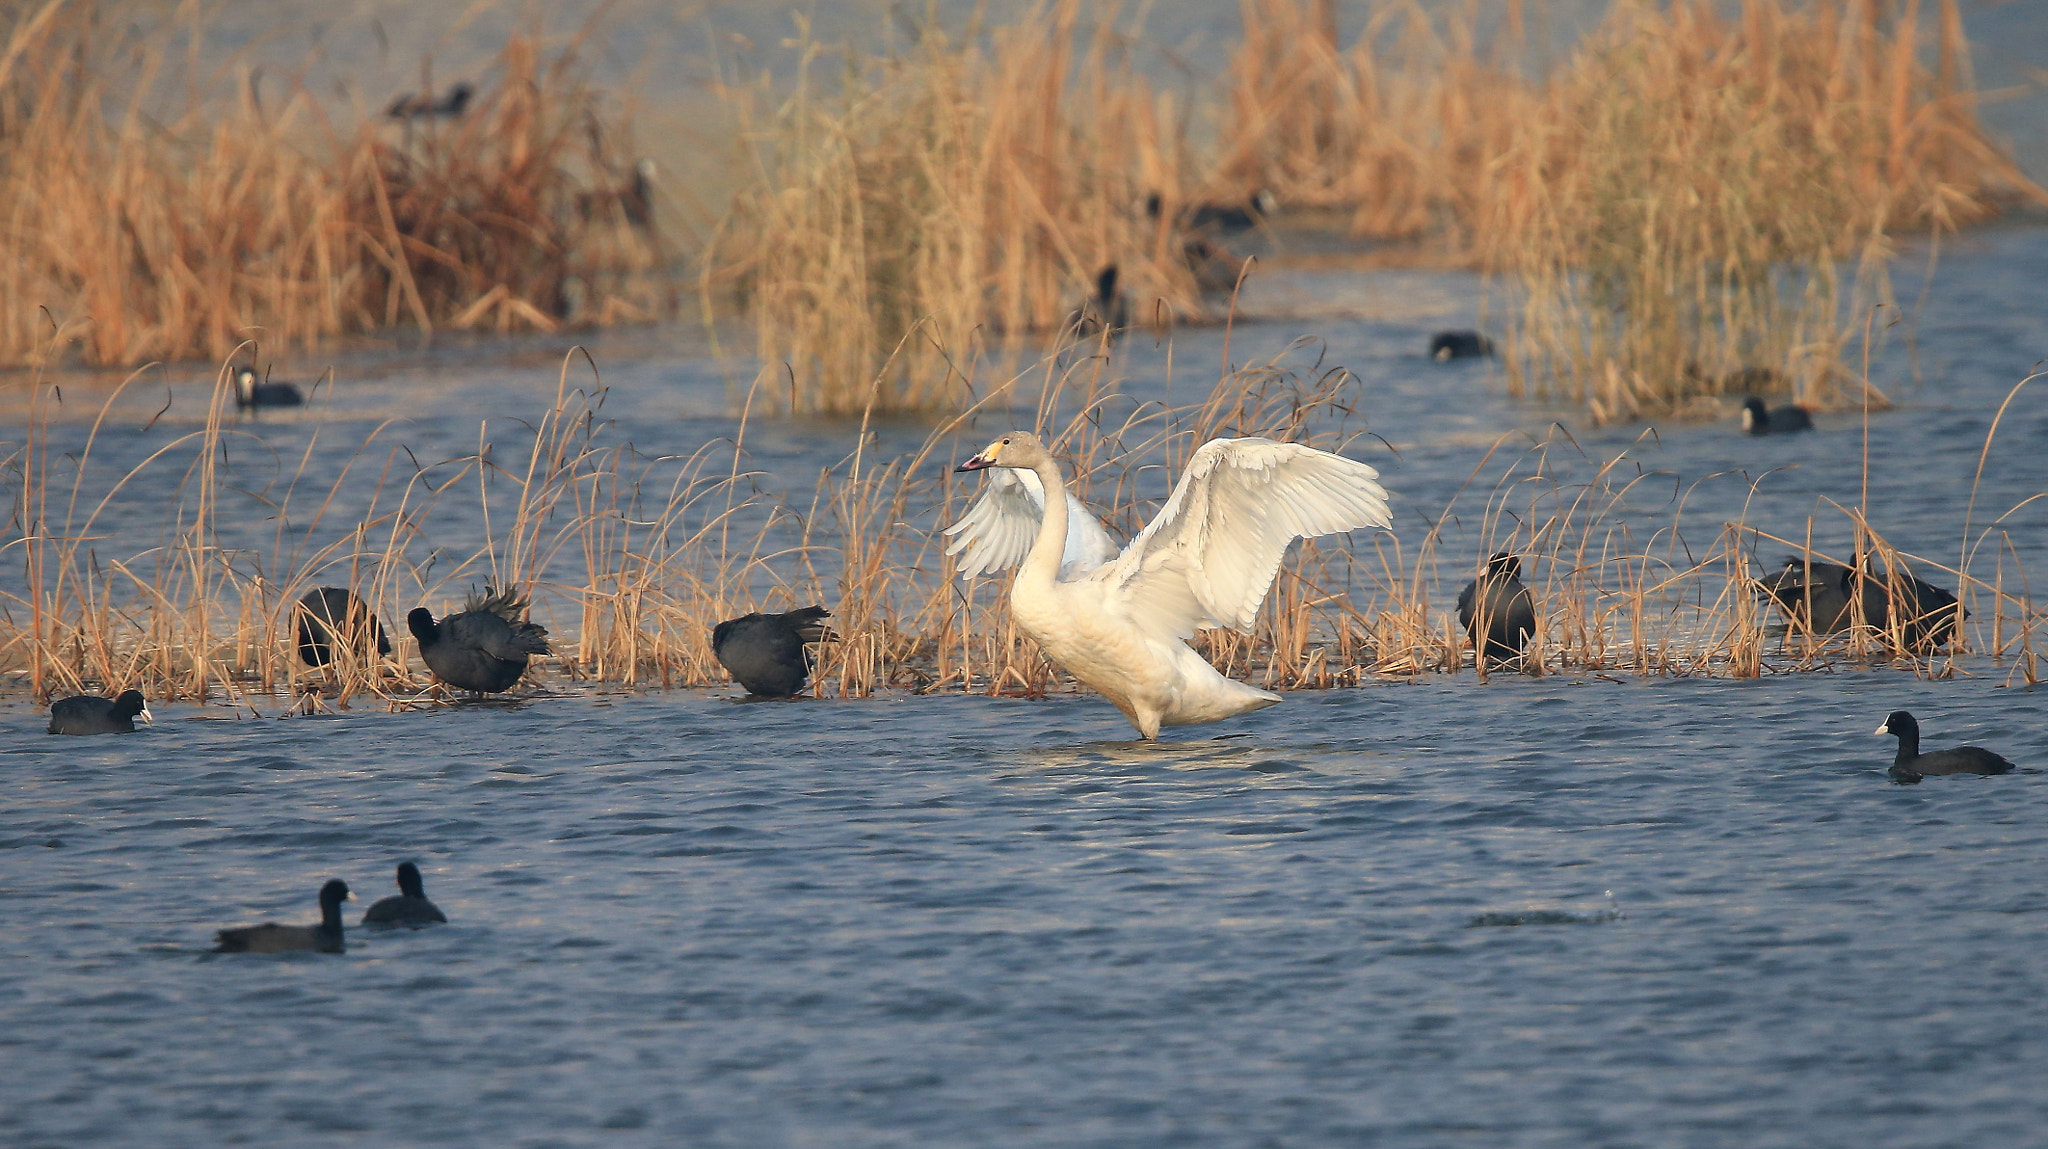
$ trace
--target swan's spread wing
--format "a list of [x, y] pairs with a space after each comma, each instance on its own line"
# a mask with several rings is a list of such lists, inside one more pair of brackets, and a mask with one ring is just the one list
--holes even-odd
[[[965, 579], [1018, 566], [1029, 551], [1043, 519], [1044, 492], [1036, 473], [1008, 468], [989, 468], [982, 492], [959, 521], [942, 531], [952, 538], [944, 553], [959, 556], [959, 575]], [[1061, 564], [1063, 573], [1096, 568], [1116, 557], [1118, 548], [1094, 515], [1069, 492], [1067, 536]]]
[[1186, 637], [1199, 627], [1251, 628], [1288, 547], [1295, 539], [1391, 525], [1390, 512], [1375, 469], [1363, 463], [1303, 446], [1260, 438], [1216, 439], [1196, 450], [1161, 512], [1099, 576], [1109, 584], [1109, 598], [1147, 630]]

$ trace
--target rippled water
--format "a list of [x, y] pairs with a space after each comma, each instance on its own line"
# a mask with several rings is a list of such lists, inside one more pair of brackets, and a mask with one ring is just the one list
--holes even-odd
[[[632, 694], [562, 684], [517, 703], [261, 721], [175, 704], [135, 736], [58, 739], [18, 696], [0, 709], [0, 1140], [27, 1147], [214, 1144], [856, 1146], [2023, 1146], [2048, 1122], [2047, 721], [2006, 667], [1974, 655], [1942, 682], [1887, 668], [1723, 681], [1462, 676], [1289, 697], [1282, 706], [1142, 747], [1101, 699], [948, 697], [740, 704], [725, 690]], [[1729, 518], [1796, 538], [1821, 513], [1820, 546], [1846, 549], [1827, 504], [1862, 502], [1865, 448], [1857, 419], [1825, 414], [1816, 435], [1757, 440], [1721, 424], [1588, 428], [1566, 412], [1508, 402], [1484, 366], [1424, 362], [1428, 331], [1480, 321], [1482, 285], [1465, 275], [1292, 273], [1276, 265], [1254, 282], [1230, 357], [1265, 358], [1306, 334], [1361, 377], [1365, 420], [1391, 447], [1359, 442], [1394, 490], [1404, 540], [1434, 521], [1498, 437], [1563, 420], [1586, 455], [1550, 454], [1561, 480], [1623, 450], [1652, 475], [1612, 514], [1654, 531], [1684, 499], [1690, 538], [1706, 543]], [[1953, 562], [1986, 428], [2006, 392], [2047, 354], [2048, 231], [2034, 223], [1949, 240], [1908, 353], [1895, 337], [1872, 368], [1899, 406], [1870, 420], [1868, 505], [1873, 523], [1900, 547]], [[267, 552], [281, 536], [324, 546], [369, 492], [348, 481], [323, 526], [299, 493], [282, 536], [277, 506], [301, 462], [321, 498], [373, 431], [359, 476], [402, 456], [426, 465], [476, 450], [486, 415], [509, 440], [555, 396], [563, 340], [347, 352], [311, 407], [239, 423], [223, 462], [222, 543]], [[733, 431], [727, 376], [693, 331], [665, 329], [591, 337], [612, 417], [645, 455], [685, 453]], [[310, 923], [322, 879], [350, 881], [352, 924], [410, 857], [452, 922], [420, 933], [350, 930], [347, 955], [209, 955], [214, 929], [268, 919]], [[173, 364], [118, 402], [95, 443], [86, 496], [202, 426], [211, 370]], [[1978, 526], [2047, 487], [2048, 405], [2023, 390], [1987, 459]], [[1891, 742], [1868, 733], [1899, 706], [1919, 714], [1930, 748], [1975, 741], [2016, 760], [2020, 775], [1888, 784]], [[1168, 349], [1132, 338], [1117, 353], [1133, 401], [1205, 392], [1223, 356], [1223, 331], [1187, 331]], [[852, 441], [848, 423], [756, 423], [747, 440], [766, 487], [803, 491]], [[105, 555], [138, 553], [156, 541], [186, 462], [173, 454], [107, 511]], [[50, 437], [62, 484], [108, 386], [73, 377]], [[368, 6], [394, 21], [385, 82], [409, 80], [432, 5]], [[1977, 13], [1995, 29], [1987, 72], [2030, 58], [2026, 4]], [[2007, 517], [2008, 553], [2048, 572], [2048, 502]], [[449, 498], [427, 530], [455, 553], [482, 541], [473, 503]], [[1471, 561], [1485, 543], [1471, 501], [1445, 529], [1445, 563]], [[884, 426], [885, 450], [916, 443], [923, 426]], [[1909, 258], [1899, 272], [1902, 299], [1922, 289]], [[304, 381], [324, 363], [279, 366]]]
[[[1944, 682], [1887, 668], [1724, 681], [1431, 678], [1418, 685], [1293, 694], [1284, 705], [1146, 748], [1101, 700], [938, 697], [739, 705], [723, 690], [634, 695], [562, 686], [519, 704], [262, 721], [173, 704], [134, 736], [52, 739], [25, 702], [0, 706], [0, 1049], [0, 1141], [33, 1146], [218, 1143], [813, 1146], [1492, 1145], [2027, 1145], [2048, 1117], [2048, 898], [2037, 879], [2048, 859], [2048, 722], [2003, 666], [1974, 655]], [[1985, 426], [2046, 338], [2035, 309], [2048, 230], [1985, 232], [1950, 252], [1923, 324], [1920, 384], [1896, 354], [1877, 373], [1902, 404], [1871, 422], [1873, 521], [1905, 547], [1953, 554]], [[1484, 371], [1419, 358], [1429, 328], [1469, 317], [1470, 281], [1451, 275], [1316, 282], [1276, 275], [1269, 289], [1323, 300], [1322, 313], [1238, 330], [1238, 355], [1267, 355], [1309, 330], [1362, 376], [1405, 532], [1438, 513], [1495, 437], [1558, 414], [1507, 403]], [[239, 425], [222, 525], [257, 542], [276, 529], [265, 487], [307, 452], [327, 477], [377, 425], [426, 461], [475, 448], [478, 416], [546, 406], [559, 352], [486, 346], [350, 362], [332, 396], [301, 413]], [[1723, 424], [1574, 430], [1593, 459], [1626, 447], [1703, 518], [1739, 514], [1782, 534], [1861, 484], [1861, 429], [1838, 414], [1813, 435], [1756, 441]], [[319, 882], [337, 875], [373, 901], [412, 857], [452, 923], [419, 933], [351, 932], [346, 956], [212, 956], [213, 929], [268, 919], [311, 922]], [[716, 366], [628, 334], [598, 344], [615, 412], [652, 453], [733, 431]], [[1890, 742], [1867, 733], [1897, 706], [1919, 713], [1931, 748], [1977, 740], [2021, 763], [2020, 776], [1889, 785]], [[2042, 488], [2043, 405], [2027, 398], [2009, 414], [1979, 499], [1999, 511]], [[162, 419], [111, 419], [96, 452], [137, 459], [197, 427], [207, 381], [187, 368]], [[790, 483], [844, 447], [845, 424], [765, 424], [751, 444]], [[107, 521], [150, 530], [182, 469], [165, 468]], [[1136, 340], [1120, 352], [1138, 390], [1185, 387], [1159, 374], [1165, 353]], [[2012, 546], [2038, 570], [2047, 544], [2037, 503], [2011, 517]], [[51, 439], [75, 451], [98, 399], [80, 383]], [[1673, 498], [1646, 487], [1625, 513], [1668, 522]], [[1191, 361], [1220, 354], [1219, 332], [1186, 332], [1176, 345]], [[1458, 560], [1479, 541], [1461, 521], [1444, 546]]]
[[[2039, 1136], [2048, 1058], [2048, 793], [2037, 774], [1887, 785], [1890, 742], [1868, 734], [1893, 706], [1918, 709], [1934, 745], [1976, 738], [2030, 767], [2048, 761], [2037, 698], [1975, 680], [1927, 683], [1876, 671], [1747, 682], [1495, 679], [1312, 693], [1182, 742], [1137, 747], [1100, 700], [889, 699], [858, 703], [741, 704], [703, 693], [569, 695], [431, 714], [230, 722], [174, 706], [135, 736], [45, 739], [36, 714], [6, 711], [0, 953], [0, 1105], [8, 1144], [592, 1144], [791, 1145], [2022, 1145]], [[411, 856], [452, 923], [417, 933], [350, 930], [346, 956], [208, 956], [213, 928], [267, 918], [308, 922], [320, 880], [342, 875], [364, 902], [389, 893], [392, 864]]]

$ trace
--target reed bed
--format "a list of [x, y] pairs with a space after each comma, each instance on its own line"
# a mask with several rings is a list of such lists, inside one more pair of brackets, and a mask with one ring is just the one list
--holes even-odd
[[[1102, 267], [1116, 265], [1144, 323], [1203, 312], [1200, 296], [1177, 237], [1141, 209], [1149, 193], [1176, 194], [1191, 170], [1184, 107], [1138, 74], [1115, 4], [1084, 20], [1081, 0], [1051, 0], [1009, 27], [951, 35], [936, 23], [924, 25], [905, 55], [874, 59], [845, 56], [810, 43], [792, 91], [768, 77], [724, 89], [746, 144], [747, 185], [712, 243], [705, 278], [706, 297], [735, 299], [755, 323], [760, 375], [752, 391], [756, 409], [856, 415], [870, 409], [959, 409], [973, 401], [974, 365], [993, 348], [1015, 348], [1024, 335], [1059, 330]], [[817, 77], [831, 62], [843, 65], [840, 89], [821, 93]]]
[[[822, 469], [804, 501], [749, 468], [745, 430], [683, 458], [643, 457], [603, 418], [604, 389], [581, 361], [564, 366], [553, 406], [533, 419], [483, 423], [475, 452], [426, 466], [373, 432], [323, 492], [307, 482], [311, 452], [266, 493], [274, 523], [268, 543], [226, 540], [221, 504], [237, 495], [220, 462], [244, 433], [223, 418], [232, 400], [222, 383], [207, 423], [109, 482], [93, 472], [97, 422], [81, 450], [52, 457], [44, 396], [27, 440], [3, 460], [12, 520], [0, 553], [19, 574], [0, 586], [0, 670], [40, 697], [138, 686], [152, 697], [231, 702], [264, 714], [322, 704], [408, 706], [432, 700], [409, 638], [398, 628], [392, 660], [355, 658], [316, 672], [296, 663], [293, 601], [316, 585], [350, 585], [390, 624], [421, 603], [441, 613], [482, 584], [529, 594], [557, 643], [552, 678], [633, 686], [702, 686], [724, 681], [707, 643], [714, 623], [750, 610], [827, 604], [839, 640], [820, 647], [816, 693], [855, 698], [886, 690], [1040, 695], [1070, 685], [1009, 622], [1003, 578], [957, 581], [939, 533], [977, 492], [950, 469], [989, 434], [955, 418], [913, 449], [889, 451], [864, 427], [850, 456]], [[1505, 441], [1474, 461], [1473, 478], [1424, 525], [1304, 544], [1286, 566], [1253, 632], [1205, 631], [1199, 646], [1225, 672], [1276, 689], [1323, 688], [1457, 671], [1472, 665], [1470, 645], [1448, 613], [1457, 590], [1495, 549], [1520, 553], [1540, 610], [1539, 634], [1523, 673], [1750, 676], [1888, 661], [1932, 677], [1999, 666], [2030, 684], [2039, 674], [2033, 635], [2045, 623], [2015, 549], [1997, 521], [1975, 532], [1956, 567], [1896, 551], [1855, 507], [1821, 508], [1800, 534], [1770, 535], [1743, 521], [1690, 520], [1683, 494], [1653, 520], [1641, 514], [1647, 478], [1622, 456], [1594, 460], [1562, 438], [1507, 455]], [[1192, 448], [1218, 434], [1265, 434], [1371, 458], [1382, 449], [1362, 420], [1358, 380], [1296, 351], [1224, 376], [1205, 400], [1179, 407], [1135, 403], [1089, 370], [1048, 362], [1004, 391], [1039, 390], [1033, 422], [1071, 462], [1076, 492], [1126, 538], [1151, 517]], [[1816, 557], [1958, 585], [1970, 617], [1946, 650], [1911, 650], [1895, 627], [1862, 626], [1840, 635], [1780, 634], [1754, 580], [1783, 553]], [[147, 546], [116, 538], [123, 500], [147, 499], [161, 535]], [[1826, 554], [1813, 540], [1847, 537], [1854, 553]], [[464, 523], [475, 549], [450, 544]]]
[[1500, 191], [1485, 227], [1490, 264], [1514, 274], [1527, 299], [1513, 328], [1507, 367], [1511, 390], [1576, 401], [1598, 420], [1625, 419], [1746, 393], [1793, 395], [1814, 406], [1854, 405], [1864, 400], [1844, 352], [1873, 305], [1891, 303], [1885, 271], [1890, 236], [1906, 229], [1945, 231], [1989, 216], [2019, 197], [2048, 201], [1985, 136], [1976, 117], [1959, 14], [1953, 0], [1942, 1], [1929, 62], [1917, 2], [1892, 15], [1877, 5], [1748, 0], [1730, 16], [1713, 4], [1689, 0], [1667, 5], [1619, 4], [1558, 78], [1500, 160]]
[[197, 81], [188, 95], [171, 93], [172, 33], [137, 33], [100, 17], [95, 5], [49, 0], [0, 13], [0, 300], [0, 363], [33, 363], [53, 354], [105, 365], [184, 357], [222, 358], [254, 338], [275, 349], [391, 326], [512, 331], [651, 318], [671, 309], [670, 255], [648, 209], [649, 187], [637, 173], [630, 123], [591, 82], [578, 56], [582, 38], [547, 53], [534, 37], [512, 37], [490, 71], [497, 78], [454, 120], [338, 122], [300, 87], [274, 108], [264, 105], [250, 76]]

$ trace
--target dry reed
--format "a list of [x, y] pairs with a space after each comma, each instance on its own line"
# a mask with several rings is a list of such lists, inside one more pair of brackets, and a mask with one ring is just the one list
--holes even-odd
[[23, 363], [53, 352], [107, 365], [196, 355], [219, 359], [252, 338], [283, 347], [394, 325], [525, 330], [654, 317], [669, 309], [668, 255], [654, 227], [624, 221], [645, 203], [644, 185], [635, 185], [630, 127], [591, 84], [577, 56], [581, 38], [547, 56], [532, 37], [512, 37], [493, 67], [500, 79], [453, 121], [335, 123], [301, 87], [277, 108], [264, 108], [247, 81], [228, 94], [202, 83], [176, 113], [165, 112], [170, 33], [142, 34], [99, 19], [93, 5], [50, 1], [13, 7], [0, 20], [0, 283], [0, 362]]
[[973, 400], [967, 382], [983, 353], [1030, 332], [1057, 329], [1101, 268], [1115, 263], [1143, 321], [1200, 310], [1199, 294], [1176, 238], [1143, 216], [1148, 192], [1176, 193], [1189, 166], [1182, 109], [1139, 76], [1118, 31], [1115, 4], [1086, 24], [1079, 0], [1052, 0], [1009, 27], [954, 38], [929, 24], [902, 58], [845, 60], [843, 91], [821, 95], [815, 78], [830, 57], [821, 45], [808, 44], [792, 91], [783, 97], [773, 77], [724, 89], [746, 142], [750, 187], [737, 197], [707, 262], [707, 297], [735, 297], [756, 324], [760, 376], [752, 392], [757, 408], [855, 414], [868, 409], [957, 409]]

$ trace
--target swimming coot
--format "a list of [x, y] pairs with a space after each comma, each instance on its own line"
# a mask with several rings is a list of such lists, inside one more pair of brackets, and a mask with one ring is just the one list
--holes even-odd
[[398, 864], [397, 879], [400, 895], [383, 897], [368, 908], [362, 920], [363, 925], [421, 925], [446, 922], [447, 918], [424, 894], [421, 874], [416, 865], [409, 861]]
[[1430, 344], [1430, 356], [1440, 362], [1454, 359], [1491, 357], [1494, 353], [1494, 348], [1490, 340], [1478, 332], [1468, 330], [1441, 331], [1433, 335]]
[[299, 600], [295, 609], [298, 648], [301, 659], [310, 667], [330, 664], [338, 650], [352, 651], [359, 662], [369, 663], [373, 646], [377, 656], [389, 655], [391, 648], [380, 620], [365, 602], [345, 588], [321, 587], [310, 591]]
[[295, 406], [304, 403], [304, 397], [297, 386], [288, 382], [260, 382], [254, 369], [243, 365], [234, 372], [235, 396], [237, 407], [245, 409], [272, 406]]
[[1898, 746], [1894, 762], [1889, 771], [1890, 778], [1901, 784], [1917, 784], [1924, 776], [1943, 776], [1964, 774], [1985, 775], [2002, 775], [2014, 771], [2014, 764], [1996, 753], [1972, 746], [1965, 746], [1919, 754], [1919, 726], [1911, 713], [1901, 710], [1891, 713], [1884, 724], [1874, 732], [1878, 735], [1892, 734], [1898, 738]]
[[1810, 431], [1814, 426], [1810, 412], [1804, 407], [1794, 404], [1788, 404], [1769, 410], [1762, 400], [1752, 395], [1745, 400], [1741, 417], [1743, 431], [1753, 435], [1761, 435]]
[[426, 607], [416, 608], [407, 616], [408, 628], [417, 640], [422, 658], [434, 675], [449, 685], [469, 691], [488, 693], [508, 690], [522, 677], [530, 656], [551, 654], [545, 628], [524, 619], [529, 604], [511, 591], [497, 592], [488, 587], [482, 596], [472, 594], [465, 602], [463, 611], [436, 622]]
[[1531, 593], [1519, 579], [1520, 562], [1518, 556], [1498, 552], [1489, 558], [1485, 575], [1464, 585], [1457, 601], [1458, 618], [1481, 657], [1502, 661], [1520, 658], [1536, 626]]
[[717, 624], [712, 634], [713, 653], [724, 668], [753, 695], [768, 697], [787, 697], [802, 691], [810, 670], [805, 645], [826, 640], [826, 627], [822, 621], [830, 615], [825, 608], [816, 605], [772, 616], [756, 612]]
[[322, 886], [319, 896], [322, 918], [320, 924], [312, 926], [292, 926], [269, 923], [253, 926], [218, 930], [215, 953], [273, 953], [309, 951], [341, 954], [345, 949], [340, 905], [351, 896], [346, 883], [338, 879], [331, 879]]
[[139, 718], [147, 725], [154, 721], [141, 692], [130, 689], [111, 699], [93, 696], [73, 696], [52, 703], [48, 733], [66, 735], [89, 735], [134, 731], [134, 718]]

